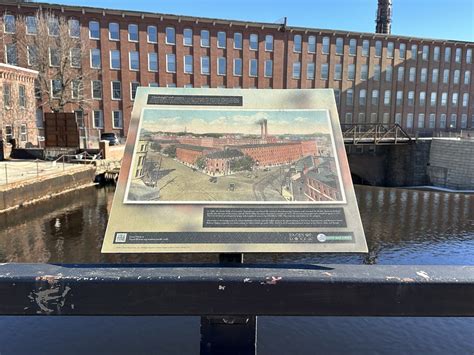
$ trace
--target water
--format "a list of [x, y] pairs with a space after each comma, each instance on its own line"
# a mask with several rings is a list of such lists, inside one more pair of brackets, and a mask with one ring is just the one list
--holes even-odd
[[[258, 254], [246, 255], [246, 262], [294, 263], [447, 264], [474, 265], [474, 195], [357, 186], [356, 193], [370, 251], [369, 255], [337, 254]], [[474, 318], [385, 318], [315, 317], [260, 317], [258, 328], [259, 354], [334, 354], [343, 352], [389, 354], [409, 353], [474, 354]], [[83, 263], [100, 263], [217, 262], [217, 255], [142, 255], [138, 254], [120, 255], [101, 255], [100, 250], [113, 195], [113, 188], [91, 188], [53, 199], [43, 204], [22, 209], [13, 213], [0, 215], [0, 262]], [[199, 352], [199, 317], [0, 317], [0, 354], [82, 354], [86, 353], [119, 354], [145, 354], [149, 353], [190, 354]]]

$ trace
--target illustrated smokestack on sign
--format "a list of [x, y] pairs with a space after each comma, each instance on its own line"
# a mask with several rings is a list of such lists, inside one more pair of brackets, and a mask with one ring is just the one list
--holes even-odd
[[266, 139], [268, 136], [267, 123], [267, 119], [265, 119], [263, 120], [264, 128], [264, 138]]
[[391, 26], [392, 4], [392, 0], [378, 0], [378, 5], [376, 23], [376, 33], [387, 34], [391, 34]]
[[267, 119], [262, 119], [258, 121], [257, 124], [259, 124], [261, 129], [261, 138], [262, 140], [267, 138], [268, 134], [267, 123]]

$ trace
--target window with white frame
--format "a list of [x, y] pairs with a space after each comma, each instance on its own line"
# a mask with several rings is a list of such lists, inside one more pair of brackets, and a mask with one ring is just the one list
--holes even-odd
[[83, 88], [82, 85], [82, 81], [77, 79], [73, 79], [71, 83], [71, 97], [74, 99], [78, 99], [82, 96], [82, 92]]
[[60, 94], [61, 96], [62, 88], [62, 83], [61, 81], [57, 79], [53, 79], [52, 81], [51, 79], [51, 96], [54, 98], [59, 98]]
[[453, 107], [457, 107], [458, 105], [458, 93], [452, 93], [452, 100], [451, 102]]
[[396, 113], [395, 116], [395, 123], [399, 125], [401, 125], [402, 118], [402, 114], [400, 113]]
[[456, 48], [455, 51], [455, 61], [456, 63], [460, 63], [461, 62], [462, 54], [462, 48]]
[[151, 53], [148, 53], [148, 70], [152, 72], [157, 72], [158, 70], [158, 54], [155, 52]]
[[239, 49], [239, 50], [243, 48], [243, 40], [242, 33], [237, 32], [235, 33], [234, 34], [233, 45], [234, 49]]
[[128, 27], [128, 41], [133, 42], [138, 42], [139, 37], [138, 30], [138, 25], [136, 24], [129, 24]]
[[325, 63], [321, 64], [321, 79], [324, 80], [328, 80], [329, 72], [329, 65], [328, 63]]
[[117, 23], [109, 23], [109, 40], [115, 41], [119, 41], [120, 39], [120, 31], [119, 24]]
[[208, 30], [201, 30], [200, 35], [200, 43], [201, 47], [210, 47], [210, 34]]
[[439, 123], [439, 127], [443, 129], [447, 128], [446, 127], [447, 120], [446, 118], [446, 114], [441, 114], [440, 116]]
[[74, 68], [80, 68], [81, 66], [81, 48], [71, 48], [70, 53], [70, 66]]
[[453, 83], [455, 84], [459, 84], [460, 80], [460, 70], [456, 69], [455, 71], [454, 69], [453, 79]]
[[233, 75], [236, 76], [241, 76], [242, 74], [242, 59], [240, 58], [234, 58], [233, 65]]
[[118, 110], [114, 110], [113, 112], [112, 110], [112, 118], [113, 128], [118, 129], [124, 128], [123, 127], [123, 122], [122, 111]]
[[425, 106], [426, 100], [426, 92], [422, 91], [419, 94], [419, 106]]
[[409, 106], [414, 106], [414, 100], [415, 98], [414, 91], [408, 91], [407, 98], [408, 107]]
[[73, 38], [79, 38], [80, 36], [80, 24], [79, 20], [75, 19], [69, 19], [68, 22], [68, 26], [69, 36]]
[[[95, 21], [90, 21], [89, 24], [89, 38], [92, 39], [99, 40], [100, 38], [100, 27], [99, 22]], [[59, 33], [59, 24], [58, 26], [58, 35]]]
[[344, 42], [343, 38], [336, 38], [336, 46], [335, 51], [336, 55], [343, 55], [344, 49]]
[[222, 31], [219, 31], [217, 34], [217, 47], [220, 48], [226, 48], [226, 33]]
[[471, 64], [472, 62], [472, 48], [471, 50], [470, 48], [466, 50], [466, 62], [467, 64]]
[[191, 55], [185, 55], [184, 58], [184, 73], [188, 74], [192, 74], [193, 72], [193, 56]]
[[302, 50], [302, 36], [298, 34], [295, 34], [293, 40], [293, 52], [300, 53]]
[[307, 69], [306, 71], [307, 75], [307, 79], [310, 80], [314, 80], [315, 78], [315, 63], [313, 62], [309, 62], [311, 63], [307, 63]]
[[314, 36], [309, 36], [308, 39], [308, 53], [316, 53], [316, 37]]
[[140, 85], [138, 82], [132, 82], [130, 83], [131, 87], [131, 91], [130, 89], [131, 96], [131, 100], [133, 100], [135, 99], [137, 90]]
[[437, 92], [432, 92], [430, 98], [430, 106], [435, 107], [437, 102]]
[[380, 81], [381, 72], [381, 68], [379, 64], [375, 64], [374, 66], [373, 79], [375, 81]]
[[443, 83], [446, 84], [449, 82], [449, 69], [444, 69], [443, 74]]
[[27, 125], [23, 123], [20, 126], [20, 141], [25, 142], [27, 141]]
[[91, 68], [96, 69], [100, 69], [101, 65], [101, 60], [100, 49], [91, 49], [90, 54], [90, 64]]
[[176, 83], [168, 83], [167, 82], [166, 87], [172, 88], [176, 88], [176, 86], [177, 88]]
[[443, 92], [441, 96], [441, 106], [447, 106], [448, 95], [447, 92]]
[[121, 82], [119, 81], [112, 81], [111, 84], [112, 96], [112, 100], [121, 100], [122, 97], [121, 92]]
[[191, 83], [187, 83], [189, 84], [185, 84], [184, 87], [185, 88], [193, 88], [193, 84]]
[[49, 48], [49, 65], [52, 67], [59, 67], [60, 65], [60, 53], [58, 48]]
[[18, 89], [19, 101], [18, 99], [19, 107], [22, 108], [26, 108], [26, 91], [25, 86], [20, 84], [18, 88], [19, 90]]
[[416, 60], [417, 58], [417, 54], [418, 48], [416, 44], [413, 44], [411, 47], [411, 52], [410, 50], [411, 55], [411, 59]]
[[15, 16], [10, 14], [6, 14], [5, 16], [4, 14], [4, 32], [7, 33], [12, 34], [16, 32], [16, 21]]
[[94, 110], [93, 113], [93, 118], [94, 128], [103, 128], [104, 126], [103, 115], [101, 110]]
[[382, 41], [376, 41], [375, 44], [375, 56], [377, 57], [381, 57], [382, 55]]
[[422, 68], [420, 74], [420, 80], [422, 83], [426, 83], [427, 79], [428, 72], [427, 74], [428, 69], [426, 68]]
[[371, 104], [375, 106], [378, 106], [379, 102], [379, 91], [377, 89], [373, 89], [375, 90], [372, 90], [372, 94], [371, 98], [372, 96]]
[[471, 74], [470, 76], [471, 73], [468, 69], [466, 72], [465, 70], [464, 77], [464, 83], [465, 85], [469, 85], [470, 83], [470, 78]]
[[349, 64], [348, 67], [348, 80], [355, 80], [355, 64]]
[[433, 60], [435, 61], [439, 61], [440, 57], [440, 47], [436, 46], [435, 48], [434, 46], [433, 55]]
[[450, 124], [449, 128], [451, 129], [455, 129], [457, 126], [457, 114], [451, 114], [450, 123]]
[[346, 105], [351, 106], [353, 105], [354, 98], [353, 97], [353, 89], [347, 89], [346, 92]]
[[366, 57], [369, 56], [369, 52], [370, 44], [369, 40], [363, 40], [362, 45], [362, 53], [361, 51], [362, 56]]
[[409, 81], [411, 82], [415, 82], [416, 78], [416, 68], [414, 67], [410, 67], [409, 72]]
[[264, 76], [269, 78], [273, 76], [273, 61], [271, 60], [265, 60], [264, 65]]
[[159, 87], [159, 84], [155, 82], [150, 82], [149, 85], [149, 87]]
[[357, 52], [357, 40], [355, 39], [350, 39], [349, 44], [349, 55], [352, 56], [356, 56]]
[[390, 119], [390, 114], [386, 112], [384, 113], [383, 114], [383, 123], [385, 124], [389, 123]]
[[422, 113], [421, 112], [418, 116], [418, 128], [424, 128], [425, 115]]
[[397, 81], [402, 82], [404, 79], [404, 67], [399, 67], [397, 73]]
[[249, 62], [249, 76], [254, 77], [256, 77], [258, 74], [258, 60], [256, 59], [250, 59]]
[[406, 123], [406, 127], [409, 129], [413, 128], [413, 119], [414, 121], [413, 117], [414, 117], [413, 113], [409, 113], [407, 114]]
[[93, 80], [91, 83], [92, 94], [92, 98], [95, 99], [99, 100], [102, 99], [102, 82], [99, 80]]
[[368, 78], [368, 66], [369, 65], [365, 64], [361, 66], [361, 80], [367, 80]]
[[467, 93], [463, 93], [462, 102], [462, 106], [464, 107], [468, 107], [469, 99], [469, 94]]
[[392, 81], [393, 71], [393, 67], [390, 65], [388, 65], [385, 70], [385, 80], [386, 82], [390, 82]]
[[265, 51], [273, 51], [273, 42], [274, 44], [273, 36], [271, 35], [266, 35], [265, 38]]
[[401, 90], [396, 92], [396, 105], [397, 107], [402, 106], [403, 102], [403, 90], [402, 92]]
[[366, 91], [365, 89], [361, 89], [359, 92], [359, 104], [360, 106], [364, 106], [366, 103]]
[[358, 122], [361, 123], [365, 123], [365, 113], [359, 113], [358, 116]]
[[218, 57], [217, 60], [217, 75], [224, 76], [226, 75], [227, 67], [226, 57]]
[[147, 42], [150, 43], [157, 43], [158, 39], [157, 28], [156, 26], [147, 26]]
[[462, 129], [466, 129], [467, 127], [467, 114], [462, 114], [461, 117], [461, 126], [460, 128]]
[[38, 30], [37, 23], [37, 17], [35, 16], [27, 16], [26, 19], [26, 34], [31, 35], [36, 35]]
[[446, 62], [450, 62], [451, 60], [451, 49], [450, 47], [446, 47], [445, 50], [445, 54], [444, 61]]
[[429, 126], [427, 126], [431, 129], [434, 129], [435, 127], [435, 120], [436, 122], [435, 117], [437, 116], [433, 113], [432, 112], [429, 116]]
[[334, 70], [335, 68], [334, 75], [334, 80], [342, 80], [342, 64], [338, 64], [340, 63], [336, 64], [335, 63]]
[[166, 54], [166, 67], [167, 72], [174, 73], [176, 72], [176, 59], [175, 54], [169, 53], [170, 54]]
[[393, 58], [394, 56], [394, 43], [392, 42], [388, 42], [387, 45], [387, 58]]
[[210, 73], [210, 61], [208, 56], [205, 56], [201, 57], [201, 74], [205, 75], [209, 75]]
[[175, 45], [176, 43], [175, 28], [173, 27], [166, 27], [165, 31], [166, 37], [165, 35], [165, 40], [166, 44], [171, 45]]
[[345, 115], [345, 123], [349, 123], [348, 124], [352, 123], [353, 114], [351, 112], [347, 112]]
[[131, 51], [129, 54], [129, 69], [134, 71], [138, 71], [139, 69], [139, 52], [135, 51]]
[[406, 44], [404, 43], [400, 43], [399, 46], [399, 59], [405, 59], [406, 55]]
[[116, 70], [120, 70], [121, 65], [120, 52], [119, 50], [111, 50], [110, 53], [110, 68]]
[[422, 60], [427, 61], [429, 58], [429, 47], [428, 45], [424, 45], [422, 48]]
[[185, 28], [183, 31], [183, 45], [186, 46], [193, 46], [193, 30], [189, 28]]
[[439, 71], [436, 67], [434, 70], [433, 68], [432, 75], [432, 83], [436, 83], [438, 82], [439, 72]]
[[340, 90], [338, 89], [333, 89], [334, 91], [334, 93], [336, 104], [337, 105], [339, 106], [340, 104]]
[[292, 78], [295, 79], [300, 79], [301, 75], [301, 62], [295, 62], [293, 63]]
[[14, 66], [18, 65], [18, 63], [17, 48], [16, 43], [9, 43], [5, 45], [6, 64], [14, 65]]
[[322, 42], [322, 54], [329, 54], [330, 48], [330, 38], [328, 37], [323, 37]]
[[249, 45], [249, 49], [254, 51], [258, 50], [258, 34], [250, 34]]

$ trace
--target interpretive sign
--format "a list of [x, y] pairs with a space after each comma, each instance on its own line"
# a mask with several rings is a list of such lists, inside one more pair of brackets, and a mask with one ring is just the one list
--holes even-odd
[[103, 253], [120, 252], [184, 252], [368, 252], [346, 157], [333, 91], [324, 89], [294, 90], [191, 89], [139, 88], [137, 92], [120, 174], [102, 249]]

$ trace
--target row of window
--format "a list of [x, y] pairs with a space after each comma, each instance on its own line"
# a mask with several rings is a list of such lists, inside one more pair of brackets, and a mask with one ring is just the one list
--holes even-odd
[[[426, 114], [420, 113], [417, 118], [416, 127], [419, 129], [427, 128], [432, 129], [436, 129], [436, 114], [433, 113], [428, 115], [428, 122], [426, 122], [425, 115]], [[447, 114], [440, 114], [438, 121], [438, 129], [444, 129], [448, 128], [453, 129], [457, 128], [457, 114], [451, 114], [450, 117], [449, 124], [447, 121]], [[409, 112], [406, 116], [405, 124], [404, 126], [409, 129], [414, 128], [414, 114]], [[467, 129], [468, 119], [468, 114], [462, 114], [461, 116], [460, 129]], [[349, 112], [345, 114], [345, 123], [353, 123], [353, 114]], [[358, 113], [358, 123], [366, 123], [366, 113]], [[395, 123], [402, 125], [402, 113], [395, 113]], [[375, 123], [379, 122], [377, 113], [370, 113], [370, 122]], [[384, 113], [382, 117], [382, 123], [390, 123], [390, 113]], [[474, 127], [474, 114], [471, 120], [471, 127]], [[450, 127], [447, 127], [448, 123]]]
[[[123, 127], [123, 118], [122, 111], [118, 110], [114, 110], [116, 111], [112, 111], [112, 127], [115, 129], [122, 129]], [[104, 119], [102, 110], [95, 110], [92, 112], [93, 120], [93, 124], [94, 128], [103, 129], [104, 127]]]
[[[441, 49], [438, 45], [432, 48], [428, 45], [422, 45], [421, 50], [421, 59], [427, 61], [430, 57], [431, 51], [433, 61], [439, 61], [441, 56]], [[108, 23], [109, 41], [120, 41], [120, 27], [118, 23]], [[68, 19], [69, 35], [76, 38], [80, 38], [80, 24], [78, 19]], [[100, 40], [100, 25], [98, 21], [89, 21], [89, 39]], [[4, 30], [8, 33], [15, 33], [16, 29], [15, 19], [14, 15], [4, 15]], [[128, 41], [133, 42], [139, 42], [139, 29], [137, 24], [128, 24]], [[174, 27], [165, 27], [165, 44], [176, 45], [176, 31]], [[33, 35], [37, 33], [37, 21], [35, 16], [28, 16], [26, 21], [27, 33]], [[49, 20], [48, 32], [52, 36], [59, 36], [59, 26], [58, 19], [52, 16]], [[156, 26], [147, 26], [147, 42], [152, 43], [158, 43], [158, 30]], [[296, 33], [293, 37], [293, 52], [300, 54], [303, 50], [303, 36]], [[193, 30], [186, 27], [183, 31], [183, 46], [193, 46]], [[200, 47], [210, 47], [210, 30], [200, 30]], [[227, 48], [227, 33], [220, 30], [217, 34], [217, 48]], [[243, 49], [243, 34], [236, 31], [233, 35], [233, 49]], [[345, 39], [339, 36], [335, 41], [335, 55], [344, 55]], [[249, 50], [259, 50], [259, 34], [249, 34]], [[308, 53], [316, 53], [316, 36], [310, 35], [307, 39], [306, 45]], [[274, 51], [274, 40], [273, 35], [267, 34], [264, 39], [264, 45], [265, 51]], [[331, 38], [325, 35], [321, 42], [321, 54], [329, 54]], [[357, 55], [357, 39], [349, 39], [348, 47], [349, 55], [353, 56]], [[394, 58], [395, 52], [395, 42], [388, 42], [386, 46], [386, 58]], [[375, 57], [382, 57], [383, 44], [381, 40], [377, 40], [373, 49]], [[369, 56], [370, 40], [362, 40], [361, 56]], [[406, 43], [400, 43], [398, 49], [398, 58], [406, 59], [407, 49]], [[416, 60], [418, 56], [418, 45], [414, 44], [410, 48], [410, 58]], [[444, 62], [451, 62], [451, 47], [444, 47]], [[461, 63], [463, 49], [458, 47], [455, 51], [455, 63]], [[465, 63], [472, 64], [472, 48], [467, 48], [465, 54]]]
[[[3, 86], [3, 99], [4, 109], [8, 109], [12, 108], [15, 104], [13, 100], [12, 85], [8, 83], [4, 83]], [[27, 101], [26, 90], [25, 86], [20, 84], [19, 86], [18, 84], [18, 88], [17, 95], [18, 93], [18, 98], [17, 102], [20, 109], [25, 109], [27, 106]]]

